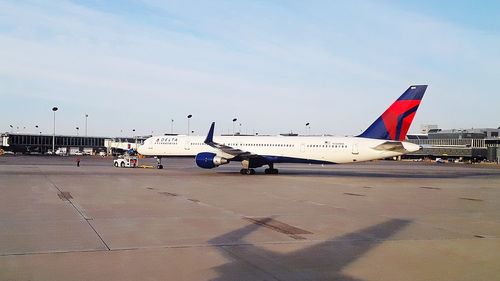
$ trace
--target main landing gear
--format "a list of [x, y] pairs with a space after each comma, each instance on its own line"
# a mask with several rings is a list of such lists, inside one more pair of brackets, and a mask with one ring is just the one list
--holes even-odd
[[[250, 168], [244, 168], [240, 170], [240, 174], [245, 175], [253, 175], [255, 174], [255, 170]], [[274, 169], [274, 168], [273, 164], [270, 164], [268, 169], [265, 169], [265, 174], [278, 174], [278, 169]]]
[[279, 172], [279, 170], [277, 169], [265, 169], [265, 174], [278, 174]]
[[157, 167], [156, 165], [157, 169], [163, 169], [163, 165], [161, 163], [161, 157], [156, 157], [157, 163]]
[[267, 169], [265, 169], [265, 174], [278, 174], [279, 172], [279, 170], [278, 169], [274, 169], [274, 165], [271, 163], [270, 165], [269, 163], [269, 168]]
[[244, 160], [241, 162], [243, 167], [240, 171], [240, 174], [245, 175], [253, 175], [255, 174], [255, 170], [250, 168], [250, 161], [248, 160]]
[[255, 174], [255, 170], [253, 169], [241, 169], [240, 172], [240, 174], [245, 175], [253, 175]]

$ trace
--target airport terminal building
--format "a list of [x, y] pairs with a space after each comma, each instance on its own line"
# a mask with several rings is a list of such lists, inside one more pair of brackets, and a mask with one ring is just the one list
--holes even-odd
[[54, 135], [30, 134], [6, 133], [1, 135], [0, 142], [0, 148], [16, 153], [31, 154], [46, 154], [52, 152], [53, 140], [55, 141], [55, 150], [57, 154], [66, 155], [73, 155], [81, 153], [83, 154], [92, 155], [104, 152], [107, 154], [117, 154], [129, 149], [136, 149], [137, 145], [141, 145], [146, 137], [126, 137], [116, 138], [104, 137], [80, 136], [56, 135], [54, 139]]
[[486, 160], [492, 162], [499, 162], [500, 154], [500, 128], [495, 129], [491, 128], [466, 129], [460, 130], [455, 129], [449, 130], [443, 130], [432, 127], [427, 133], [408, 135], [407, 141], [423, 146], [421, 151], [406, 155], [406, 158], [429, 158], [433, 159], [437, 158], [462, 160], [469, 161], [482, 161]]
[[91, 154], [106, 150], [104, 145], [105, 137], [66, 136], [62, 135], [56, 135], [54, 139], [52, 135], [47, 135], [7, 133], [2, 135], [0, 146], [1, 146], [6, 150], [18, 153], [33, 154], [45, 154], [52, 151], [53, 140], [55, 140], [55, 150], [59, 149], [68, 153], [69, 154], [73, 154], [77, 152], [84, 152]]

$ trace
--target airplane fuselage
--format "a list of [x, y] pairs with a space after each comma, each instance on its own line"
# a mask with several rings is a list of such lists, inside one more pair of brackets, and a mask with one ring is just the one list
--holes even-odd
[[[214, 136], [214, 141], [222, 144], [265, 157], [274, 163], [305, 163], [334, 164], [359, 162], [399, 156], [409, 152], [418, 151], [420, 146], [406, 142], [400, 142], [406, 151], [396, 151], [377, 149], [377, 147], [388, 141], [384, 140], [354, 137], [308, 136]], [[146, 156], [169, 157], [195, 156], [199, 153], [208, 152], [214, 153], [229, 159], [232, 157], [204, 143], [205, 137], [178, 135], [176, 136], [157, 136], [148, 138], [138, 151], [141, 154]]]

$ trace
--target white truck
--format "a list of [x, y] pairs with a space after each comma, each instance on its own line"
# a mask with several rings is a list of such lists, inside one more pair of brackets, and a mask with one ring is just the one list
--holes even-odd
[[62, 147], [58, 148], [55, 152], [56, 155], [63, 156], [67, 156], [67, 148], [65, 147]]
[[123, 168], [127, 167], [130, 168], [134, 168], [138, 166], [138, 157], [134, 156], [122, 156], [115, 159], [114, 158], [113, 164], [115, 167], [119, 167]]

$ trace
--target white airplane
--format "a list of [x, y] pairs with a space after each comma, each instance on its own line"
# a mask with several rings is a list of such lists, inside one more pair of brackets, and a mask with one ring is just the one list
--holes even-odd
[[165, 135], [148, 138], [138, 149], [139, 153], [146, 156], [155, 156], [158, 160], [157, 168], [162, 169], [161, 157], [170, 157], [194, 156], [196, 164], [201, 168], [210, 169], [235, 161], [241, 162], [243, 167], [239, 173], [250, 175], [255, 173], [254, 169], [267, 165], [266, 174], [277, 174], [278, 170], [274, 168], [274, 164], [281, 163], [337, 164], [358, 162], [395, 157], [420, 150], [421, 146], [404, 141], [407, 133], [428, 85], [415, 85], [408, 88], [399, 99], [390, 106], [369, 128], [360, 135], [355, 137], [303, 136], [214, 136], [215, 123], [212, 123], [207, 136]]

